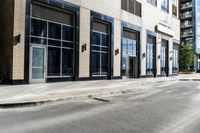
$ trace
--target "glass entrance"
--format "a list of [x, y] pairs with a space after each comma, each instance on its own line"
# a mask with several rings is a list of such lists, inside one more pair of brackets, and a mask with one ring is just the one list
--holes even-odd
[[30, 82], [45, 82], [45, 70], [46, 72], [45, 68], [46, 70], [45, 59], [45, 55], [46, 51], [44, 47], [34, 46], [35, 47], [31, 47], [31, 58], [30, 56], [31, 60], [31, 66], [30, 70], [31, 72], [30, 77], [31, 75], [30, 79]]
[[[75, 19], [75, 14], [72, 12], [66, 12], [66, 11], [37, 4], [33, 4], [32, 7], [31, 26], [30, 33], [31, 31], [30, 38], [30, 46], [32, 46], [32, 53], [30, 55], [33, 61], [36, 60], [39, 62], [32, 62], [34, 66], [30, 65], [30, 80], [41, 79], [46, 80], [46, 82], [71, 80], [75, 80], [77, 76], [78, 70], [77, 72], [78, 67], [76, 67], [78, 62], [77, 58], [78, 50], [76, 50], [76, 35], [75, 28], [76, 30]], [[39, 64], [40, 70], [39, 68], [35, 70], [35, 66], [34, 63], [37, 63], [37, 68]], [[39, 60], [35, 57], [42, 58], [47, 60], [45, 61]], [[32, 55], [36, 52], [38, 52], [36, 57]], [[38, 76], [37, 74], [32, 72], [37, 71]], [[46, 71], [42, 73], [42, 69]], [[45, 66], [45, 69], [41, 68]]]
[[136, 40], [123, 37], [122, 40], [122, 67], [121, 65], [122, 76], [129, 78], [136, 78], [137, 76], [138, 71], [137, 68], [137, 42]]

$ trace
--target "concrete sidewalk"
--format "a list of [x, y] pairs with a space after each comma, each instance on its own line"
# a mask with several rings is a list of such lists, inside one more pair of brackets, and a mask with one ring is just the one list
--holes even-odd
[[88, 81], [66, 82], [59, 83], [39, 84], [22, 85], [16, 86], [0, 86], [0, 108], [18, 107], [23, 106], [35, 105], [58, 101], [62, 100], [83, 99], [113, 95], [115, 95], [132, 91], [139, 89], [145, 89], [147, 85], [154, 83], [161, 82], [172, 81], [176, 81], [178, 77], [171, 77], [169, 78], [150, 78], [119, 80], [110, 80]]

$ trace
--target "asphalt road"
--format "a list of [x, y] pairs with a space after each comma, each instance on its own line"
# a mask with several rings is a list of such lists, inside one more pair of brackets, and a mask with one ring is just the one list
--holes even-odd
[[65, 101], [57, 103], [35, 107], [8, 109], [0, 109], [0, 133], [200, 133], [200, 82], [187, 82], [169, 82], [149, 85], [146, 88], [121, 95], [102, 98], [109, 101], [103, 101], [96, 99], [91, 99], [83, 101]]

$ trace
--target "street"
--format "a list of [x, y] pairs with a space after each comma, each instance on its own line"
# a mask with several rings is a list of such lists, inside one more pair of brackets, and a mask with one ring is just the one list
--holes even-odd
[[63, 101], [55, 103], [40, 106], [8, 109], [0, 109], [0, 133], [200, 133], [200, 83], [197, 81], [172, 81], [170, 82], [163, 82], [150, 84], [140, 89], [142, 90], [137, 90], [130, 92], [123, 92], [125, 94], [115, 95], [108, 97], [93, 98], [86, 100]]

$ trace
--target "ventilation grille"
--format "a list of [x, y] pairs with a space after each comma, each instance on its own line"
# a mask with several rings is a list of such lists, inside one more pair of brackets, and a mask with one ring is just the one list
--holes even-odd
[[51, 8], [50, 8], [43, 6], [35, 4], [33, 4], [32, 7], [32, 16], [35, 17], [49, 20], [62, 23], [70, 25], [73, 25], [73, 15], [72, 15], [68, 13], [64, 12]]
[[148, 35], [148, 39], [147, 42], [151, 44], [156, 44], [156, 38], [153, 36]]
[[106, 33], [108, 34], [109, 32], [109, 25], [107, 24], [96, 21], [94, 21], [93, 24], [93, 30], [101, 32]]
[[124, 30], [123, 35], [123, 37], [134, 40], [137, 40], [137, 33], [126, 30]]

